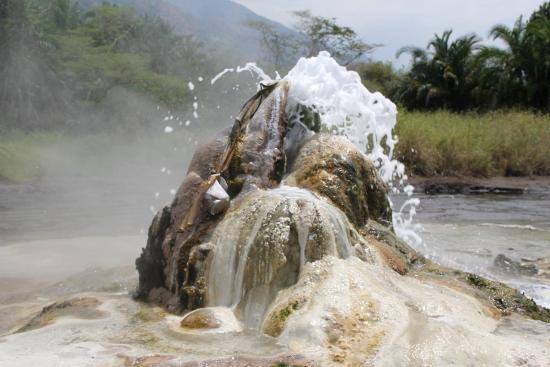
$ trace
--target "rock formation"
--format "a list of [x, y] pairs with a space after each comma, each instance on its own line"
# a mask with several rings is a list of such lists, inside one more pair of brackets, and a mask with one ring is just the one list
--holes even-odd
[[[387, 225], [391, 223], [391, 212], [385, 184], [380, 180], [372, 163], [354, 146], [342, 137], [315, 133], [310, 128], [318, 130], [318, 123], [312, 111], [302, 108], [302, 121], [289, 121], [285, 113], [288, 86], [285, 81], [265, 87], [245, 104], [232, 130], [224, 132], [196, 151], [190, 164], [187, 176], [178, 191], [172, 204], [158, 213], [150, 227], [148, 244], [136, 264], [140, 274], [137, 297], [163, 305], [169, 310], [176, 313], [192, 310], [208, 304], [210, 270], [216, 245], [211, 238], [222, 235], [229, 239], [228, 230], [237, 241], [234, 262], [238, 263], [243, 256], [248, 256], [250, 260], [245, 266], [244, 289], [232, 291], [247, 293], [257, 286], [274, 283], [268, 286], [272, 299], [277, 291], [296, 283], [301, 266], [306, 262], [317, 260], [327, 254], [345, 257], [353, 255], [366, 256], [356, 245], [364, 240], [353, 228], [361, 228], [370, 219]], [[243, 277], [231, 263], [224, 277], [233, 279], [232, 274]], [[281, 184], [310, 191], [277, 189]], [[243, 249], [247, 241], [253, 241], [249, 248]], [[222, 229], [229, 220], [232, 228]], [[226, 218], [239, 217], [238, 221]]]
[[[228, 310], [244, 325], [293, 344], [303, 339], [308, 348], [321, 344], [323, 352], [330, 351], [330, 359], [337, 362], [356, 358], [360, 365], [376, 354], [382, 343], [403, 328], [411, 332], [415, 327], [414, 318], [425, 314], [421, 307], [444, 309], [457, 302], [462, 325], [487, 321], [479, 315], [499, 316], [516, 312], [538, 320], [550, 321], [550, 312], [509, 287], [476, 276], [442, 267], [422, 257], [395, 235], [392, 226], [392, 213], [385, 183], [381, 180], [373, 163], [346, 138], [320, 132], [318, 117], [311, 110], [298, 105], [299, 118], [289, 118], [287, 112], [288, 83], [284, 81], [266, 86], [245, 104], [232, 129], [224, 132], [196, 151], [186, 177], [171, 204], [156, 215], [150, 227], [148, 242], [136, 264], [139, 272], [138, 298], [163, 306], [170, 312], [179, 314], [203, 308], [187, 315], [182, 324], [186, 329], [216, 330], [223, 322], [215, 316]], [[425, 319], [438, 332], [429, 337], [435, 341], [446, 329], [436, 322]], [[474, 335], [477, 331], [465, 327], [461, 336]]]
[[284, 168], [283, 139], [285, 131], [284, 115], [288, 86], [284, 82], [265, 87], [246, 103], [231, 130], [223, 132], [196, 152], [191, 162], [187, 175], [176, 194], [172, 205], [163, 209], [154, 219], [149, 230], [149, 240], [141, 256], [136, 262], [139, 278], [138, 298], [147, 299], [165, 306], [172, 312], [190, 310], [204, 305], [206, 285], [204, 262], [212, 249], [208, 245], [208, 238], [228, 207], [230, 199], [234, 199], [243, 190], [274, 187], [280, 182]]

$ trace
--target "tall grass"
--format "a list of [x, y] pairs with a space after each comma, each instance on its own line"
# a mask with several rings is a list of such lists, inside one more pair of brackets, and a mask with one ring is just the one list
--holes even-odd
[[517, 176], [550, 175], [550, 115], [542, 115], [526, 112], [497, 112], [479, 115], [475, 113], [457, 114], [445, 111], [431, 113], [419, 112], [403, 112], [398, 115], [398, 123], [396, 133], [399, 139], [397, 150], [397, 157], [404, 162], [410, 173], [423, 176], [450, 175], [493, 176]]
[[[398, 116], [396, 134], [399, 139], [396, 155], [406, 166], [410, 174], [425, 176], [450, 175], [488, 176], [517, 176], [550, 175], [550, 115], [541, 115], [525, 112], [498, 112], [480, 115], [472, 113], [458, 114], [441, 111], [432, 113], [420, 112], [401, 112]], [[126, 157], [130, 161], [153, 161], [159, 157], [150, 153], [171, 151], [165, 147], [179, 147], [175, 155], [190, 154], [195, 146], [188, 143], [190, 137], [196, 141], [195, 134], [183, 130], [169, 135], [159, 132], [154, 132], [130, 138], [108, 133], [81, 135], [71, 135], [55, 132], [14, 132], [0, 136], [0, 179], [16, 182], [23, 182], [38, 178], [47, 171], [58, 170], [79, 170], [118, 169], [107, 165], [116, 165]]]

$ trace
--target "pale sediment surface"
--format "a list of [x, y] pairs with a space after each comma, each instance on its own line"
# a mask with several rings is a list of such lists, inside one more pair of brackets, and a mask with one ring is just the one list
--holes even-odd
[[92, 320], [77, 314], [58, 319], [55, 323], [41, 328], [11, 335], [3, 339], [0, 345], [0, 360], [3, 364], [13, 366], [27, 366], [33, 364], [42, 366], [96, 366], [100, 365], [121, 366], [131, 357], [159, 354], [177, 356], [179, 362], [216, 357], [244, 354], [260, 357], [267, 355], [276, 355], [287, 351], [268, 338], [256, 333], [250, 332], [200, 335], [192, 332], [186, 333], [180, 328], [175, 329], [171, 317], [166, 315], [163, 311], [132, 301], [128, 294], [87, 293], [79, 295], [97, 299], [101, 304], [96, 308], [104, 314]]
[[[323, 365], [372, 365], [383, 366], [406, 365], [455, 365], [545, 366], [548, 358], [550, 328], [547, 324], [518, 317], [495, 318], [490, 309], [475, 298], [442, 282], [421, 280], [401, 276], [377, 263], [366, 263], [357, 258], [339, 259], [328, 256], [322, 260], [305, 264], [300, 280], [296, 285], [278, 295], [273, 305], [284, 303], [290, 295], [304, 295], [310, 302], [290, 313], [285, 330], [277, 340], [254, 330], [190, 330], [179, 327], [181, 317], [168, 315], [162, 309], [133, 301], [126, 290], [136, 285], [133, 268], [113, 268], [106, 271], [98, 269], [71, 276], [63, 282], [28, 292], [2, 293], [2, 325], [11, 320], [13, 331], [26, 324], [30, 318], [56, 299], [77, 299], [83, 297], [99, 301], [88, 308], [99, 311], [91, 314], [87, 308], [63, 308], [49, 320], [50, 324], [0, 338], [0, 362], [12, 366], [45, 365], [74, 366], [121, 365], [135, 357], [165, 356], [173, 364], [243, 355], [259, 365], [268, 356], [284, 356], [305, 355]], [[235, 323], [220, 316], [220, 321], [229, 325]], [[304, 358], [296, 358], [297, 363], [303, 362]]]
[[[252, 331], [224, 333], [217, 335], [205, 335], [191, 330], [186, 333], [179, 325], [180, 317], [170, 316], [160, 309], [134, 301], [131, 295], [137, 284], [137, 276], [132, 260], [138, 253], [145, 240], [144, 236], [100, 236], [90, 237], [23, 242], [0, 247], [0, 365], [20, 366], [37, 365], [75, 366], [124, 365], [127, 358], [157, 354], [177, 355], [179, 361], [186, 361], [239, 354], [261, 357], [268, 355], [288, 354], [288, 350], [275, 344], [273, 339]], [[42, 308], [68, 299], [69, 304], [56, 307], [50, 312], [45, 312]], [[87, 306], [72, 305], [72, 301], [82, 299], [98, 300]], [[38, 322], [31, 321], [37, 315], [41, 315]]]
[[[549, 358], [548, 349], [550, 327], [546, 324], [518, 319], [497, 320], [491, 317], [489, 310], [476, 299], [445, 284], [400, 276], [379, 266], [365, 264], [358, 260], [328, 259], [312, 265], [305, 271], [323, 278], [321, 284], [310, 284], [317, 289], [307, 290], [308, 283], [298, 283], [297, 287], [312, 292], [313, 302], [293, 315], [281, 337], [292, 347], [313, 354], [327, 355], [325, 361], [342, 362], [346, 365], [377, 365], [384, 366], [407, 365], [487, 365], [512, 366], [524, 363], [543, 366]], [[514, 333], [511, 325], [517, 328]]]

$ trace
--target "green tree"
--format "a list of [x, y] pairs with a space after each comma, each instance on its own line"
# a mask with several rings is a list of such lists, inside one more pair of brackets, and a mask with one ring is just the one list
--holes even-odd
[[475, 74], [476, 86], [473, 93], [478, 105], [492, 109], [499, 107], [530, 107], [541, 110], [550, 110], [549, 90], [550, 86], [550, 26], [550, 3], [547, 2], [534, 12], [527, 23], [520, 16], [511, 28], [503, 24], [495, 25], [488, 34], [492, 39], [501, 41], [505, 47], [483, 47], [475, 58], [476, 69]]
[[347, 65], [358, 59], [366, 53], [371, 51], [378, 45], [370, 45], [363, 42], [353, 29], [346, 26], [342, 26], [337, 23], [335, 18], [327, 18], [313, 15], [308, 9], [303, 11], [296, 11], [292, 13], [297, 19], [295, 26], [295, 30], [299, 33], [301, 40], [306, 47], [307, 56], [314, 56], [323, 50], [327, 51], [342, 64]]
[[201, 71], [208, 67], [208, 63], [206, 55], [201, 52], [202, 44], [192, 35], [179, 35], [174, 32], [174, 28], [166, 22], [160, 18], [147, 15], [143, 17], [141, 27], [138, 33], [138, 38], [136, 41], [141, 51], [147, 53], [150, 57], [150, 63], [152, 71], [162, 74], [173, 74], [188, 77], [196, 75]]
[[410, 46], [402, 48], [397, 52], [397, 57], [404, 53], [409, 53], [412, 57], [411, 68], [403, 80], [396, 93], [397, 99], [405, 104], [407, 108], [439, 108], [443, 107], [455, 110], [462, 110], [473, 106], [473, 101], [471, 97], [471, 93], [475, 86], [474, 74], [475, 66], [474, 52], [479, 48], [480, 39], [474, 34], [466, 35], [451, 41], [452, 30], [447, 30], [440, 35], [436, 34], [425, 49]]
[[74, 1], [70, 0], [55, 0], [50, 3], [50, 15], [57, 28], [63, 30], [76, 27], [79, 21], [79, 10], [78, 3]]
[[532, 67], [529, 74], [530, 78], [528, 97], [531, 104], [537, 108], [550, 111], [550, 15], [550, 2], [546, 2], [540, 6], [538, 10], [532, 14], [527, 25], [528, 39], [531, 50], [531, 54], [533, 58]]
[[261, 41], [275, 67], [285, 71], [285, 67], [294, 64], [295, 60], [302, 56], [315, 56], [321, 51], [328, 51], [340, 64], [349, 65], [379, 45], [367, 44], [360, 38], [352, 28], [338, 24], [335, 18], [327, 18], [313, 15], [309, 10], [303, 11], [296, 11], [292, 13], [296, 20], [293, 31], [285, 33], [277, 30], [271, 25], [265, 22], [249, 22], [248, 26], [258, 30], [261, 36]]
[[377, 62], [366, 62], [356, 63], [350, 66], [351, 69], [357, 71], [366, 87], [371, 91], [378, 91], [387, 96], [392, 95], [398, 85], [401, 76], [394, 69], [390, 62], [375, 61]]
[[520, 16], [512, 28], [502, 25], [497, 25], [492, 28], [489, 35], [494, 39], [500, 39], [505, 45], [505, 49], [494, 47], [484, 47], [478, 55], [480, 61], [481, 88], [488, 91], [495, 96], [496, 105], [521, 105], [527, 101], [526, 89], [523, 84], [527, 83], [526, 67], [529, 62], [530, 57], [527, 45], [527, 39], [526, 24]]
[[246, 24], [252, 28], [257, 30], [260, 34], [260, 41], [262, 46], [268, 54], [268, 61], [277, 69], [287, 69], [294, 60], [295, 56], [298, 52], [298, 46], [294, 34], [290, 33], [285, 34], [276, 30], [271, 24], [263, 21], [251, 21]]
[[142, 24], [141, 20], [133, 7], [113, 5], [104, 2], [102, 5], [93, 7], [86, 15], [85, 24], [87, 29], [87, 33], [92, 37], [95, 46], [108, 46], [111, 50], [131, 52], [136, 51], [136, 38], [140, 31]]

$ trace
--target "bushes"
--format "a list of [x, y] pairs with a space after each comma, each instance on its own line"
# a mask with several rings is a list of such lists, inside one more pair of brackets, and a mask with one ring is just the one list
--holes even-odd
[[191, 101], [191, 95], [187, 87], [187, 81], [198, 73], [208, 74], [210, 70], [208, 58], [200, 51], [201, 45], [191, 35], [179, 36], [167, 22], [155, 16], [141, 16], [133, 7], [111, 5], [105, 2], [88, 8], [81, 7], [75, 0], [9, 0], [6, 4], [0, 6], [0, 46], [5, 51], [0, 53], [0, 110], [5, 118], [0, 121], [0, 133], [6, 133], [13, 130], [41, 131], [61, 129], [78, 126], [79, 130], [94, 130], [96, 126], [87, 126], [89, 121], [98, 119], [82, 118], [97, 114], [115, 88], [124, 88], [170, 110], [187, 109]]
[[507, 176], [550, 175], [550, 116], [524, 112], [495, 112], [481, 115], [476, 113], [458, 114], [445, 111], [431, 113], [411, 112], [404, 112], [399, 115], [396, 134], [399, 139], [396, 156], [403, 161], [411, 174], [426, 176], [444, 175]]
[[73, 83], [80, 87], [80, 98], [86, 101], [99, 102], [104, 98], [110, 88], [116, 85], [123, 86], [140, 94], [147, 95], [157, 102], [170, 107], [179, 106], [190, 99], [186, 81], [176, 76], [156, 73], [149, 68], [150, 60], [147, 55], [108, 51], [107, 46], [93, 47], [90, 37], [75, 34], [56, 37], [60, 47], [58, 55], [59, 61], [58, 65], [59, 73], [64, 73], [67, 77], [76, 76], [79, 83]]

